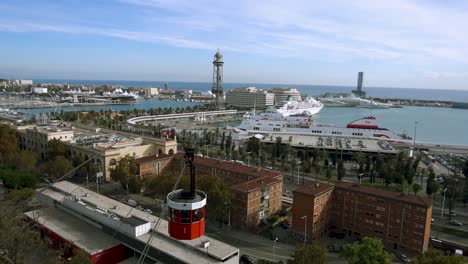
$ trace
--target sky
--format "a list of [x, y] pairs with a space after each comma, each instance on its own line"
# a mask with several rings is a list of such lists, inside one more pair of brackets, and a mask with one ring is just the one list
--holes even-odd
[[213, 54], [219, 49], [224, 57], [224, 82], [329, 85], [355, 85], [358, 71], [365, 71], [364, 81], [366, 86], [453, 89], [468, 90], [468, 18], [468, 2], [461, 0], [436, 1], [402, 0], [381, 1], [369, 0], [238, 0], [234, 1], [174, 0], [1, 0], [0, 5], [0, 78], [46, 79], [125, 80], [150, 80], [211, 82]]

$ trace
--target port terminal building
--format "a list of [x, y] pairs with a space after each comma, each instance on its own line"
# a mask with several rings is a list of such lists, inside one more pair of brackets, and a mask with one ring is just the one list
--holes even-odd
[[141, 255], [144, 251], [145, 245], [149, 244], [145, 259], [153, 263], [239, 263], [239, 249], [205, 235], [193, 240], [177, 240], [171, 237], [168, 232], [168, 221], [160, 218], [66, 181], [57, 182], [45, 189], [38, 189], [37, 198], [42, 204], [44, 208], [24, 213], [28, 219], [34, 222], [40, 231], [43, 238], [48, 238], [53, 247], [63, 249], [63, 257], [72, 257], [77, 248], [86, 251], [93, 263], [111, 264], [126, 261], [131, 262], [132, 257]]

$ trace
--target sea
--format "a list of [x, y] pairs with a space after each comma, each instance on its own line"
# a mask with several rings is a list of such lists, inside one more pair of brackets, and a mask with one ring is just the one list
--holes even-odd
[[[412, 137], [416, 136], [417, 142], [426, 142], [444, 144], [464, 145], [468, 146], [468, 110], [436, 107], [423, 107], [410, 106], [401, 108], [381, 109], [351, 108], [347, 107], [324, 107], [320, 113], [314, 117], [314, 122], [332, 124], [343, 126], [361, 117], [370, 116], [376, 117], [380, 126], [398, 133], [405, 133]], [[430, 89], [365, 87], [368, 97], [439, 100], [446, 101], [468, 102], [468, 91], [458, 90], [440, 90]], [[65, 111], [114, 110], [142, 109], [172, 107], [185, 107], [196, 103], [180, 101], [156, 100], [139, 100], [138, 104], [126, 105], [71, 107], [61, 108]], [[243, 86], [254, 86], [258, 88], [287, 87], [297, 88], [302, 93], [313, 96], [328, 93], [350, 92], [355, 87], [344, 86], [301, 85], [260, 84], [224, 83], [225, 90]], [[121, 85], [125, 87], [164, 87], [164, 81], [125, 81], [59, 80], [34, 80], [35, 83], [50, 83], [96, 85]], [[194, 82], [168, 82], [169, 89], [183, 89], [197, 91], [208, 91], [211, 84]], [[43, 108], [41, 109], [24, 109], [18, 110], [31, 114], [35, 114], [54, 111], [54, 109]], [[228, 125], [237, 125], [237, 121]]]

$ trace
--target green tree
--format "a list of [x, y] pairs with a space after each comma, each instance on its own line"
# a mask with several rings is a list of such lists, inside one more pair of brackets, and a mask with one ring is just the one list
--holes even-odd
[[464, 182], [463, 199], [464, 207], [468, 202], [468, 160], [466, 160], [464, 164], [463, 170], [464, 178], [465, 176]]
[[2, 201], [0, 204], [3, 212], [12, 212], [7, 214], [0, 214], [0, 235], [1, 249], [2, 253], [0, 257], [0, 263], [6, 263], [21, 264], [25, 263], [26, 256], [43, 244], [38, 232], [31, 227], [30, 223], [24, 220], [24, 216], [22, 212], [14, 208], [14, 204], [24, 202], [24, 198], [30, 198], [28, 197], [15, 196], [20, 199], [12, 203], [10, 194], [6, 201]]
[[344, 166], [343, 160], [339, 160], [338, 164], [337, 173], [337, 177], [339, 181], [343, 179], [344, 178], [346, 174], [346, 170]]
[[23, 150], [19, 152], [18, 151], [15, 161], [14, 161], [16, 169], [24, 171], [32, 172], [36, 171], [37, 158], [37, 154], [31, 151]]
[[56, 139], [53, 139], [48, 142], [48, 157], [49, 159], [52, 158], [59, 156], [64, 156], [65, 152], [65, 145], [60, 140]]
[[371, 264], [375, 263], [384, 264], [391, 264], [392, 258], [390, 254], [384, 251], [383, 244], [380, 240], [374, 239], [369, 237], [365, 237], [360, 244], [349, 244], [345, 245], [341, 253], [341, 255], [347, 259], [348, 263], [353, 264]]
[[417, 256], [411, 260], [410, 264], [464, 264], [468, 263], [462, 256], [445, 256], [442, 251], [433, 248], [429, 248], [427, 251], [422, 254]]
[[11, 161], [15, 158], [17, 151], [17, 144], [16, 131], [8, 126], [9, 125], [2, 125], [4, 124], [0, 125], [0, 161], [2, 164], [5, 162], [9, 163]]
[[332, 177], [332, 171], [330, 166], [327, 166], [326, 169], [326, 177], [328, 181], [328, 183], [329, 183]]
[[468, 202], [468, 176], [465, 176], [464, 182], [463, 199], [464, 206], [466, 207], [466, 205]]
[[207, 195], [211, 201], [217, 201], [207, 204], [207, 209], [210, 213], [209, 216], [214, 218], [211, 218], [221, 221], [226, 222], [230, 210], [234, 210], [237, 208], [232, 208], [231, 193], [226, 184], [221, 178], [213, 175], [201, 175], [196, 177], [197, 189], [204, 191]]
[[413, 191], [415, 195], [421, 190], [422, 186], [420, 184], [416, 183], [415, 182], [412, 186]]
[[137, 186], [137, 180], [135, 179], [138, 173], [139, 168], [135, 162], [133, 157], [127, 155], [119, 160], [114, 168], [110, 168], [110, 175], [111, 179], [115, 181], [120, 182], [121, 186], [128, 191], [132, 190], [132, 192], [139, 192], [140, 186]]
[[429, 172], [426, 185], [426, 194], [430, 196], [435, 193], [436, 193], [436, 189], [435, 174], [432, 168], [430, 166], [429, 168]]
[[6, 188], [12, 189], [29, 188], [35, 188], [36, 181], [36, 177], [30, 172], [24, 171], [20, 171], [15, 169], [7, 168], [0, 168], [0, 179], [2, 179]]
[[48, 176], [52, 179], [56, 179], [63, 176], [67, 173], [73, 169], [73, 165], [71, 161], [63, 156], [55, 156], [47, 161], [47, 162], [43, 164], [43, 168], [42, 171], [48, 174]]
[[310, 244], [304, 247], [303, 245], [297, 247], [292, 255], [292, 260], [288, 260], [287, 264], [323, 264], [327, 263], [327, 253], [326, 249], [323, 248], [316, 244]]
[[94, 263], [92, 262], [90, 257], [87, 253], [82, 250], [77, 250], [76, 254], [72, 258], [71, 260], [66, 263], [73, 264], [90, 264]]

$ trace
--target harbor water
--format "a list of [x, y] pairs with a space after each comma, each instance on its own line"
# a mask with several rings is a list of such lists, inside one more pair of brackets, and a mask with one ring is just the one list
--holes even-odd
[[[463, 145], [468, 145], [468, 110], [434, 107], [411, 107], [384, 109], [373, 109], [342, 107], [324, 107], [318, 115], [314, 116], [314, 122], [325, 124], [332, 124], [340, 126], [345, 126], [349, 123], [357, 119], [368, 116], [376, 116], [379, 126], [397, 133], [405, 133], [411, 137], [414, 137], [415, 124], [416, 126], [416, 138], [417, 142]], [[240, 122], [229, 122], [216, 124], [216, 126], [237, 126]]]

